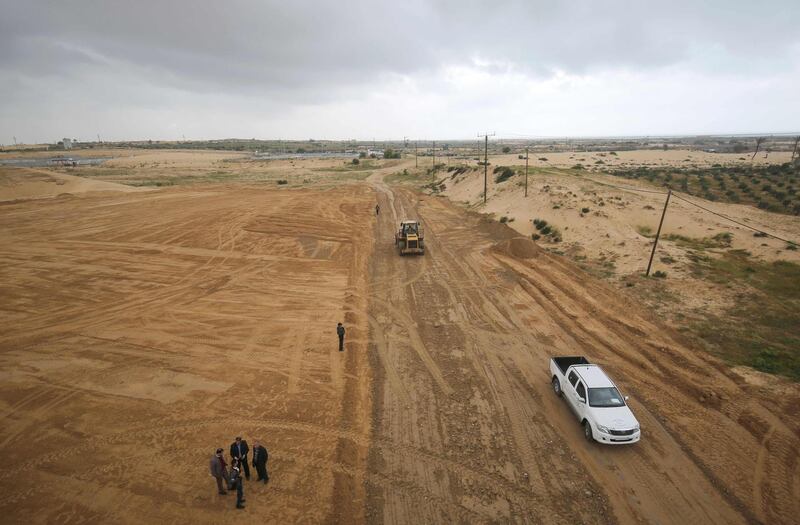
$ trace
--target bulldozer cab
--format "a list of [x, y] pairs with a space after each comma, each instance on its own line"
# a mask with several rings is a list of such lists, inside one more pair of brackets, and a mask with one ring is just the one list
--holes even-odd
[[401, 224], [401, 231], [402, 235], [406, 235], [413, 234], [415, 235], [419, 233], [419, 223], [412, 221], [406, 221]]

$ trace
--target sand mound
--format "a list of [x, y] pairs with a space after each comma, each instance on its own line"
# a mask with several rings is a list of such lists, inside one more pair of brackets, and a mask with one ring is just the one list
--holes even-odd
[[65, 195], [74, 196], [75, 194], [98, 191], [114, 191], [121, 192], [139, 191], [142, 189], [109, 182], [92, 180], [76, 176], [42, 170], [27, 168], [5, 168], [0, 171], [0, 201], [9, 201], [60, 197]]
[[496, 252], [506, 254], [517, 258], [528, 259], [535, 258], [541, 255], [542, 251], [532, 240], [522, 237], [516, 237], [509, 240], [496, 244], [493, 248]]

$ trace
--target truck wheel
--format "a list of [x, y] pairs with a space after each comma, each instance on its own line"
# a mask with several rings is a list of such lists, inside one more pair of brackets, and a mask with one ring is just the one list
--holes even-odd
[[560, 383], [557, 377], [553, 376], [552, 382], [553, 390], [558, 397], [562, 397], [562, 392], [561, 390]]
[[584, 421], [583, 425], [584, 427], [584, 433], [586, 440], [590, 442], [594, 441], [593, 436], [593, 435], [590, 423], [588, 421]]

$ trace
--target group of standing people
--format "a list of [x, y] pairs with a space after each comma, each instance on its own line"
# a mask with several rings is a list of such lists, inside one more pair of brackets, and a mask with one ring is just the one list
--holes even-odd
[[[243, 490], [242, 469], [246, 480], [250, 480], [250, 466], [248, 460], [250, 449], [247, 442], [240, 437], [236, 437], [230, 448], [230, 471], [225, 460], [223, 448], [218, 448], [210, 461], [210, 475], [215, 478], [219, 494], [224, 495], [230, 490], [236, 490], [237, 495], [236, 508], [243, 509], [245, 500]], [[266, 464], [268, 459], [268, 453], [265, 447], [257, 441], [254, 442], [252, 464], [256, 469], [258, 476], [257, 480], [266, 484], [269, 480]]]
[[[244, 496], [242, 474], [246, 480], [250, 481], [250, 465], [248, 461], [248, 456], [250, 449], [247, 441], [238, 436], [230, 447], [230, 471], [222, 448], [217, 448], [210, 461], [210, 475], [215, 478], [219, 495], [225, 495], [230, 491], [236, 490], [237, 495], [236, 508], [240, 509], [244, 508], [245, 500]], [[267, 469], [268, 452], [265, 447], [256, 441], [253, 448], [252, 466], [256, 468], [258, 480], [266, 484], [269, 480]], [[336, 329], [339, 341], [339, 352], [344, 351], [344, 345], [345, 329], [342, 323], [338, 323]], [[376, 213], [379, 213], [379, 207], [376, 207]]]

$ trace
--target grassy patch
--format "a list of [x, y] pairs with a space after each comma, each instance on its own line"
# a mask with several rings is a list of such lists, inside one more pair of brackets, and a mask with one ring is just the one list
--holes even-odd
[[732, 234], [725, 232], [710, 237], [700, 238], [693, 238], [677, 234], [669, 234], [662, 237], [665, 240], [675, 242], [679, 247], [694, 250], [699, 250], [715, 248], [723, 248], [730, 247], [732, 239]]
[[746, 365], [766, 372], [784, 375], [800, 382], [800, 265], [785, 261], [767, 262], [757, 261], [741, 250], [731, 250], [719, 258], [702, 257], [693, 263], [693, 273], [714, 283], [743, 285], [746, 290], [722, 319], [713, 315], [692, 323], [691, 331], [708, 343], [712, 352], [733, 363]]
[[373, 161], [369, 160], [361, 159], [358, 164], [353, 164], [352, 161], [348, 162], [341, 166], [331, 167], [322, 167], [312, 168], [311, 171], [316, 172], [334, 172], [339, 173], [346, 172], [361, 171], [372, 170], [377, 167]]
[[430, 178], [423, 177], [423, 173], [420, 171], [404, 169], [402, 172], [397, 172], [389, 175], [384, 178], [384, 181], [389, 184], [408, 184], [422, 182], [429, 182]]

